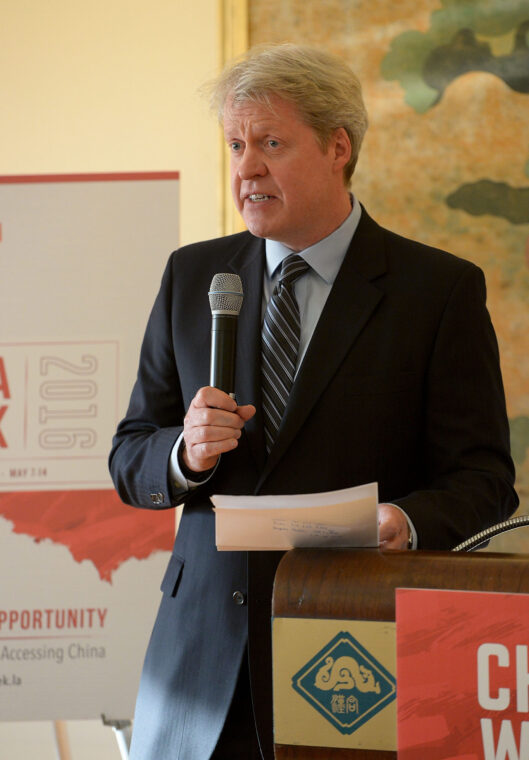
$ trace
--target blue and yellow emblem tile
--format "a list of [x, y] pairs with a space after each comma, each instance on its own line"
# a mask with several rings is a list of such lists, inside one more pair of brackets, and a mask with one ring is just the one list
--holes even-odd
[[275, 617], [273, 623], [274, 735], [276, 744], [392, 751], [396, 750], [396, 658], [395, 623], [391, 621], [358, 621]]
[[341, 631], [292, 677], [292, 687], [343, 734], [351, 734], [396, 697], [396, 681], [392, 674], [348, 632]]

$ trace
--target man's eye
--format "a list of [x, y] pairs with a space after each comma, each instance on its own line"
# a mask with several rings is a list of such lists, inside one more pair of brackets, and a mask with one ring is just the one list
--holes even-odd
[[279, 142], [277, 140], [272, 139], [268, 140], [269, 147], [275, 148], [279, 146]]
[[237, 141], [234, 141], [230, 143], [230, 149], [234, 152], [236, 152], [240, 150], [241, 148], [241, 143]]

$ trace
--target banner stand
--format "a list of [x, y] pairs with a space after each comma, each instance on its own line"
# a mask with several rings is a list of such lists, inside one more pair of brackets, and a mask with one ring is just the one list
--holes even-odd
[[[115, 720], [109, 719], [103, 714], [101, 717], [103, 725], [111, 727], [115, 733], [116, 739], [122, 760], [129, 760], [129, 753], [132, 731], [132, 724], [131, 720]], [[53, 722], [56, 747], [58, 760], [73, 760], [69, 743], [67, 732], [66, 722], [62, 720], [57, 720]]]
[[103, 713], [101, 717], [103, 725], [112, 727], [115, 734], [122, 760], [128, 760], [132, 731], [132, 724], [131, 720], [122, 720], [108, 719]]
[[58, 760], [72, 760], [67, 733], [66, 722], [62, 720], [57, 720], [53, 722], [55, 739]]

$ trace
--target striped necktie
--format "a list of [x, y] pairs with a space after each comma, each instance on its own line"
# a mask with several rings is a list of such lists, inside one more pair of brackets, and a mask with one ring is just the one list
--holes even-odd
[[268, 304], [265, 315], [262, 333], [262, 402], [267, 452], [271, 450], [281, 423], [296, 370], [296, 362], [299, 348], [300, 330], [299, 308], [293, 290], [293, 282], [309, 269], [309, 265], [297, 254], [290, 254], [283, 260], [278, 283]]

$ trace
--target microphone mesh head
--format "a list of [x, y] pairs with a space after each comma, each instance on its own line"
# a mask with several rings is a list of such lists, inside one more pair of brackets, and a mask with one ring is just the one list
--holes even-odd
[[243, 295], [242, 282], [238, 275], [231, 273], [218, 273], [213, 277], [208, 295], [212, 313], [217, 313], [228, 314], [238, 316], [242, 307]]

